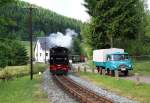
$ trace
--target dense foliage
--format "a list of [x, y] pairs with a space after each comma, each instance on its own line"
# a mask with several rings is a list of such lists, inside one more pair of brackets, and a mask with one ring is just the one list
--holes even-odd
[[20, 44], [20, 42], [15, 40], [5, 39], [0, 38], [0, 50], [1, 48], [0, 53], [0, 67], [4, 67], [8, 65], [23, 65], [28, 63], [28, 59], [26, 50], [24, 46]]
[[91, 17], [91, 22], [84, 27], [81, 32], [83, 38], [85, 43], [93, 49], [116, 47], [123, 48], [132, 54], [137, 55], [141, 54], [142, 53], [148, 53], [146, 52], [148, 51], [144, 52], [145, 46], [144, 43], [145, 38], [147, 38], [145, 34], [146, 20], [146, 9], [144, 9], [144, 1], [142, 0], [94, 0], [85, 0], [85, 2], [84, 6], [88, 9], [87, 11], [88, 13]]
[[[28, 40], [29, 26], [29, 21], [28, 23], [29, 17], [29, 10], [30, 4], [22, 1], [15, 1], [17, 2], [12, 4], [8, 4], [5, 6], [1, 7], [0, 12], [0, 17], [5, 17], [6, 19], [2, 21], [1, 20], [0, 31], [1, 37], [13, 37], [24, 40]], [[65, 32], [65, 29], [69, 28], [73, 29], [77, 32], [79, 33], [80, 31], [80, 25], [82, 24], [81, 22], [74, 19], [68, 18], [64, 16], [59, 15], [49, 10], [33, 5], [33, 21], [33, 33], [34, 37], [48, 35], [53, 32]], [[5, 22], [6, 20], [7, 22], [7, 23]]]

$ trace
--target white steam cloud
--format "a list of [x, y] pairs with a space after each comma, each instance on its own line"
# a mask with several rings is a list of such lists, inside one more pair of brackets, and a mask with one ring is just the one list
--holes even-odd
[[73, 30], [68, 28], [67, 30], [66, 28], [65, 34], [64, 34], [60, 32], [50, 34], [49, 38], [52, 45], [55, 46], [59, 46], [69, 48], [71, 48], [73, 40], [73, 37], [76, 37], [78, 34]]

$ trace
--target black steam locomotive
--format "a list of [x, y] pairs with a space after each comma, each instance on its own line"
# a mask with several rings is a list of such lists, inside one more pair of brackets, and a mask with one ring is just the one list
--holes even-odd
[[54, 75], [55, 74], [67, 74], [70, 69], [69, 64], [69, 50], [67, 48], [61, 47], [54, 47], [50, 49], [50, 57], [49, 64], [50, 64], [49, 68], [50, 72]]

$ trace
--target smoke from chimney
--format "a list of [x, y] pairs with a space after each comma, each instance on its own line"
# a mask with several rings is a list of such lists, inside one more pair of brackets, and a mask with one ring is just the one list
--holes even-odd
[[73, 38], [77, 36], [78, 34], [73, 30], [68, 28], [67, 30], [66, 28], [65, 34], [64, 34], [60, 32], [50, 34], [49, 38], [50, 42], [53, 46], [59, 46], [69, 48], [71, 48], [73, 40]]

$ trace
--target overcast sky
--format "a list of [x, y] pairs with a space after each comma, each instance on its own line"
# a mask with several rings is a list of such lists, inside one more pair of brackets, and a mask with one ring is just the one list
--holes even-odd
[[[89, 20], [89, 16], [86, 12], [85, 13], [86, 9], [82, 4], [84, 3], [84, 0], [22, 0], [33, 4], [35, 4], [44, 8], [50, 9], [50, 10], [62, 15], [73, 18], [80, 20], [85, 21]], [[148, 7], [150, 10], [150, 0], [146, 0], [148, 1]]]

